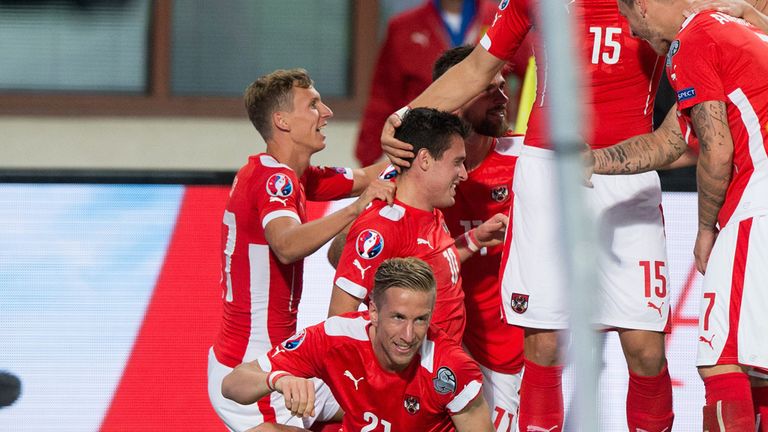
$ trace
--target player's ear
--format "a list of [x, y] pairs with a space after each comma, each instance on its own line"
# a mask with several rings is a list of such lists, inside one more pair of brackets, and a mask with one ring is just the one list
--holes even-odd
[[277, 111], [272, 114], [272, 118], [273, 124], [277, 129], [286, 132], [290, 132], [290, 127], [286, 113], [282, 111]]
[[377, 310], [375, 302], [371, 300], [368, 306], [370, 319], [372, 324], [375, 328], [378, 324], [378, 310]]
[[433, 162], [433, 160], [431, 156], [426, 148], [421, 148], [417, 153], [412, 164], [418, 167], [423, 171], [427, 171]]

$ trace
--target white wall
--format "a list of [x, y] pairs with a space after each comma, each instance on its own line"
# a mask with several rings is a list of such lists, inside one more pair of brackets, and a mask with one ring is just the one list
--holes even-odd
[[[244, 163], [248, 155], [263, 151], [264, 145], [260, 137], [247, 119], [155, 118], [107, 118], [13, 117], [0, 117], [0, 168], [61, 168], [205, 170], [236, 170]], [[313, 158], [313, 163], [344, 166], [357, 166], [352, 154], [358, 127], [356, 122], [331, 120], [326, 130], [328, 147]]]

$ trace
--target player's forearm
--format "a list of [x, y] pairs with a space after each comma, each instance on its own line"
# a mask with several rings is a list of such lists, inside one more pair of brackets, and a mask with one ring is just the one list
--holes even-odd
[[353, 296], [335, 285], [334, 285], [331, 296], [328, 314], [329, 317], [340, 315], [345, 313], [357, 311], [361, 302], [361, 300]]
[[238, 366], [223, 379], [222, 384], [222, 395], [226, 398], [241, 404], [246, 405], [254, 403], [271, 392], [266, 383], [268, 373], [261, 370], [256, 362], [252, 362], [242, 364]]
[[698, 104], [691, 108], [693, 126], [699, 139], [701, 150], [697, 167], [698, 211], [699, 229], [713, 230], [716, 226], [718, 214], [725, 200], [726, 193], [731, 177], [733, 154], [733, 143], [728, 124], [726, 107], [724, 103], [719, 101], [709, 101]]
[[[768, 33], [768, 16], [765, 14], [768, 14], [768, 0], [756, 2], [756, 3], [754, 8], [748, 8], [745, 10], [743, 18], [750, 23], [756, 27], [760, 28], [764, 32]], [[760, 7], [758, 7], [757, 3], [760, 3]]]
[[296, 224], [284, 231], [276, 234], [273, 239], [269, 234], [267, 240], [281, 263], [286, 264], [305, 258], [316, 251], [340, 232], [359, 215], [354, 203], [325, 217], [302, 224]]
[[376, 180], [381, 172], [389, 165], [389, 160], [384, 160], [362, 168], [354, 170], [354, 184], [350, 196], [359, 196], [368, 186], [372, 182]]
[[473, 51], [467, 58], [448, 70], [408, 105], [412, 108], [419, 107], [428, 107], [450, 112], [454, 111], [483, 91], [496, 74], [501, 70], [505, 63], [478, 46]]
[[612, 146], [593, 151], [594, 161], [594, 174], [634, 174], [662, 168], [677, 160], [687, 150], [687, 145], [680, 131], [675, 118], [675, 111], [674, 107], [667, 115], [662, 125], [652, 133], [635, 136]]

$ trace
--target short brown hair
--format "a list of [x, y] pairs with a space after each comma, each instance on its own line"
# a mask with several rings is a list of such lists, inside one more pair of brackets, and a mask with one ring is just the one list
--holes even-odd
[[244, 94], [244, 101], [249, 118], [254, 126], [266, 141], [272, 138], [272, 129], [271, 118], [273, 113], [280, 110], [293, 110], [293, 87], [308, 88], [314, 84], [306, 70], [299, 68], [286, 70], [280, 69], [259, 78], [247, 87]]
[[405, 258], [394, 258], [384, 261], [378, 268], [375, 274], [374, 281], [374, 285], [371, 296], [372, 300], [377, 307], [382, 306], [381, 301], [386, 291], [391, 288], [397, 287], [419, 292], [429, 293], [433, 295], [433, 300], [436, 293], [436, 282], [431, 268], [423, 260], [413, 257]]

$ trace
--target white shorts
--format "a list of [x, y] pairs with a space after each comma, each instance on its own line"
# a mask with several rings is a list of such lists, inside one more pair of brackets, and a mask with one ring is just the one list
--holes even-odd
[[697, 366], [723, 364], [737, 364], [753, 366], [764, 369], [768, 368], [768, 344], [764, 339], [768, 331], [768, 319], [765, 314], [768, 309], [768, 214], [728, 223], [719, 234], [710, 256], [703, 282], [700, 310]]
[[[599, 304], [599, 313], [594, 322], [606, 327], [660, 331], [667, 329], [669, 314], [669, 294], [666, 247], [662, 213], [660, 183], [656, 171], [634, 175], [592, 175], [593, 189], [584, 188], [584, 194], [597, 226], [599, 286], [595, 297]], [[511, 244], [502, 271], [502, 299], [505, 317], [510, 324], [539, 329], [564, 329], [568, 327], [569, 315], [559, 217], [562, 213], [558, 197], [557, 176], [554, 152], [525, 145], [516, 166], [513, 185], [514, 197]]]
[[273, 391], [270, 396], [270, 403], [264, 413], [257, 403], [246, 405], [242, 405], [223, 397], [221, 393], [221, 385], [224, 378], [233, 369], [218, 362], [211, 347], [209, 352], [208, 367], [208, 392], [211, 403], [216, 412], [230, 430], [240, 432], [255, 427], [269, 420], [273, 416], [270, 411], [274, 410], [274, 423], [304, 428], [308, 428], [316, 421], [330, 421], [340, 408], [327, 385], [320, 380], [314, 378], [316, 396], [315, 417], [302, 418], [294, 416], [285, 408], [285, 404], [282, 394]]
[[492, 421], [496, 432], [517, 432], [519, 403], [520, 399], [519, 395], [522, 371], [515, 374], [508, 374], [496, 372], [479, 364], [483, 377], [483, 395], [490, 408]]

